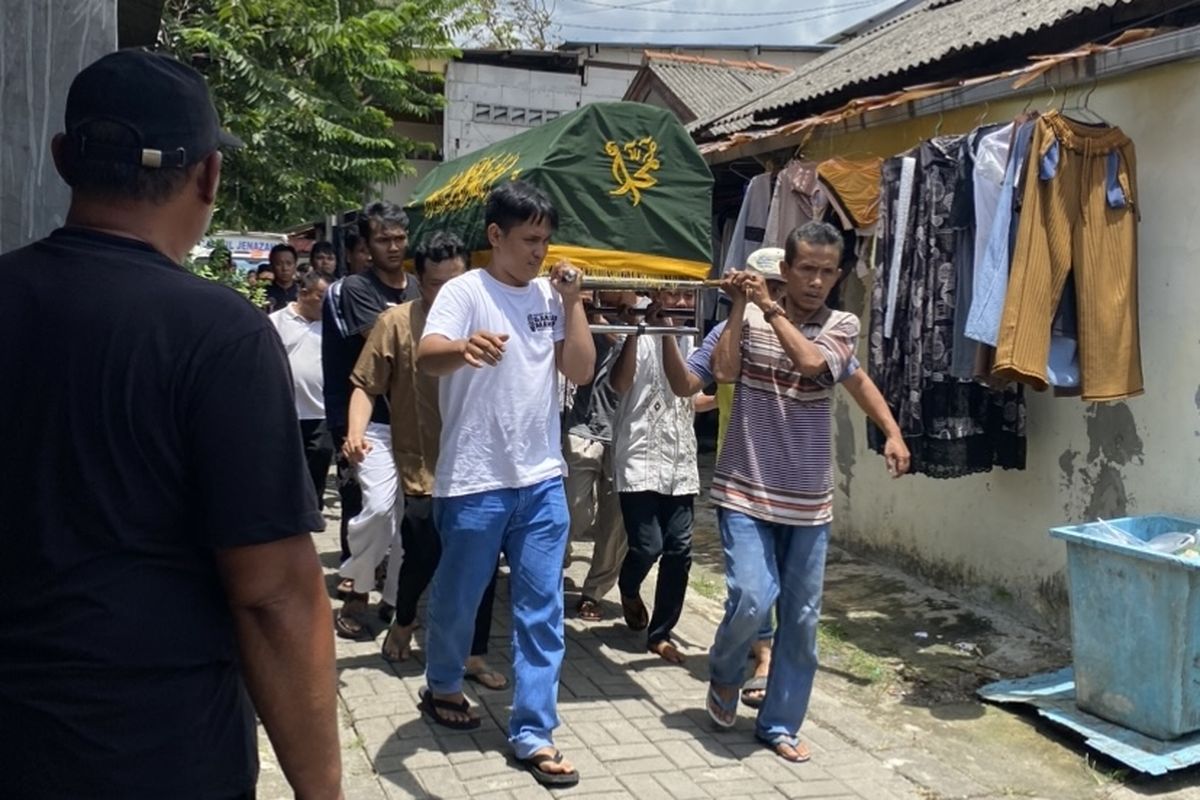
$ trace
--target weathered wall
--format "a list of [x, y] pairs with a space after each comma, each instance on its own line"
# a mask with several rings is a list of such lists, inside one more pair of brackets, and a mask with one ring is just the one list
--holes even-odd
[[[1197, 222], [1195, 133], [1200, 127], [1200, 65], [1188, 63], [1150, 70], [1098, 85], [1089, 106], [1128, 133], [1136, 143], [1142, 223], [1140, 229], [1140, 314], [1146, 395], [1121, 403], [1094, 405], [1032, 392], [1028, 393], [1028, 468], [941, 482], [921, 476], [890, 481], [880, 457], [866, 449], [865, 422], [844, 393], [836, 406], [835, 470], [838, 487], [836, 536], [853, 549], [875, 551], [950, 589], [976, 594], [1053, 627], [1065, 627], [1064, 546], [1047, 535], [1049, 527], [1070, 521], [1164, 512], [1200, 518], [1200, 270], [1200, 226]], [[837, 136], [808, 146], [809, 157], [823, 158], [833, 154], [890, 156], [933, 134], [937, 116], [875, 130]], [[963, 132], [977, 125], [984, 108], [971, 108], [944, 115], [941, 133]], [[1027, 105], [1023, 101], [986, 108], [988, 121], [1010, 118]], [[861, 305], [865, 286], [847, 286], [848, 303]], [[1034, 101], [1034, 108], [1048, 103], [1048, 97]]]
[[86, 65], [117, 47], [117, 0], [4, 0], [0, 5], [0, 119], [0, 252], [12, 250], [42, 236], [62, 223], [70, 195], [55, 170], [49, 147], [52, 136], [61, 131], [67, 90], [73, 77]]
[[[621, 100], [635, 72], [587, 66], [583, 74], [544, 72], [497, 66], [451, 62], [446, 75], [447, 104], [444, 127], [444, 153], [447, 161], [503, 140], [592, 102]], [[505, 109], [503, 121], [480, 113], [482, 106], [501, 106]]]

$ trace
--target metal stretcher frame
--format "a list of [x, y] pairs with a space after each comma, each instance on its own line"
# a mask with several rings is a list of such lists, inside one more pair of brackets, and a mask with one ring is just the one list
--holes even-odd
[[[667, 316], [683, 316], [694, 318], [699, 307], [699, 295], [702, 290], [719, 286], [720, 280], [677, 279], [665, 277], [623, 277], [582, 275], [581, 280], [581, 291], [628, 291], [641, 292], [662, 290], [679, 291], [692, 291], [694, 296], [693, 309], [688, 311], [678, 310], [667, 310], [662, 313]], [[692, 336], [698, 338], [703, 332], [695, 325], [685, 327], [669, 326], [650, 326], [643, 321], [638, 323], [589, 324], [590, 331], [597, 334], [656, 335]], [[618, 312], [616, 308], [594, 308], [593, 311]], [[568, 283], [575, 280], [575, 274], [567, 274]], [[641, 309], [634, 309], [633, 313], [640, 313]]]

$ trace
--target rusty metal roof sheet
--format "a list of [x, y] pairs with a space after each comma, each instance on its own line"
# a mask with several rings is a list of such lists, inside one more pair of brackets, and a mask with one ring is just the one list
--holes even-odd
[[790, 69], [755, 61], [733, 61], [678, 54], [648, 51], [645, 55], [645, 67], [681, 102], [688, 107], [696, 118], [708, 117], [740, 99], [776, 85], [793, 73]]
[[850, 41], [801, 67], [794, 75], [774, 87], [768, 87], [707, 118], [698, 119], [691, 129], [722, 135], [777, 121], [781, 115], [774, 113], [789, 106], [812, 102], [823, 96], [905, 72], [989, 44], [1027, 35], [1065, 22], [1072, 17], [1105, 8], [1131, 4], [1139, 0], [941, 0], [927, 0], [919, 6]]

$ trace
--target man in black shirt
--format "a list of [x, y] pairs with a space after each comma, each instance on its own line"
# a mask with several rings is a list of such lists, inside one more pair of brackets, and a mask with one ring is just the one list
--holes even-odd
[[[166, 56], [127, 50], [105, 56], [75, 77], [66, 101], [66, 132], [53, 139], [54, 160], [73, 193], [65, 227], [23, 249], [0, 256], [0, 372], [13, 390], [0, 393], [0, 432], [15, 458], [0, 460], [0, 546], [15, 557], [0, 559], [0, 791], [5, 800], [164, 798], [231, 800], [253, 797], [257, 776], [254, 710], [258, 711], [297, 797], [335, 799], [342, 795], [333, 650], [321, 570], [309, 532], [323, 528], [301, 449], [285, 354], [268, 319], [230, 289], [189, 274], [179, 265], [205, 231], [216, 199], [223, 145], [241, 145], [221, 130], [202, 76]], [[247, 398], [264, 414], [246, 415]]]
[[280, 243], [271, 248], [269, 255], [269, 264], [274, 277], [272, 284], [267, 288], [268, 312], [272, 313], [286, 307], [290, 303], [295, 302], [298, 298], [299, 287], [296, 278], [297, 251], [290, 245]]
[[360, 234], [371, 253], [372, 269], [337, 281], [327, 293], [324, 311], [323, 358], [326, 421], [333, 436], [338, 462], [338, 481], [342, 502], [343, 536], [342, 588], [346, 599], [336, 619], [336, 630], [342, 638], [361, 639], [371, 636], [363, 621], [376, 569], [391, 548], [393, 552], [384, 586], [385, 607], [381, 616], [390, 617], [390, 603], [394, 600], [401, 555], [399, 531], [403, 502], [391, 449], [390, 420], [386, 398], [378, 398], [366, 433], [374, 452], [353, 470], [340, 454], [346, 433], [350, 391], [350, 376], [377, 316], [387, 308], [419, 297], [418, 282], [403, 269], [408, 243], [408, 217], [399, 206], [381, 201], [366, 208], [359, 221]]
[[337, 265], [336, 252], [332, 243], [327, 241], [318, 241], [312, 247], [309, 254], [309, 262], [313, 270], [320, 273], [331, 281], [336, 277]]

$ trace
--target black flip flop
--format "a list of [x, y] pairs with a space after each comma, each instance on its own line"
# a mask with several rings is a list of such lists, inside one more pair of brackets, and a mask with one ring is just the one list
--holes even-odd
[[434, 698], [431, 691], [426, 687], [419, 691], [420, 701], [417, 708], [428, 715], [433, 722], [453, 730], [475, 730], [481, 726], [481, 720], [477, 717], [464, 722], [450, 720], [438, 713], [439, 710], [456, 712], [467, 714], [471, 706], [465, 699], [459, 703]]
[[628, 597], [622, 596], [621, 600], [624, 619], [629, 628], [634, 631], [646, 630], [649, 623], [649, 612], [640, 597]]
[[767, 687], [768, 677], [757, 676], [752, 678], [743, 685], [741, 692], [741, 701], [743, 705], [752, 708], [759, 708], [763, 703], [765, 697], [752, 697], [747, 695], [747, 692], [756, 691], [765, 691]]
[[561, 751], [555, 750], [553, 754], [545, 753], [535, 755], [527, 759], [517, 759], [519, 763], [529, 771], [540, 785], [550, 788], [562, 788], [573, 787], [579, 783], [580, 777], [577, 770], [565, 773], [550, 773], [541, 769], [541, 765], [548, 762], [558, 764], [562, 763], [563, 757]]

